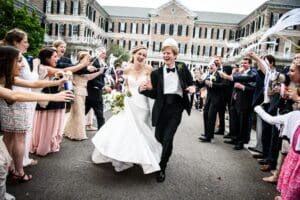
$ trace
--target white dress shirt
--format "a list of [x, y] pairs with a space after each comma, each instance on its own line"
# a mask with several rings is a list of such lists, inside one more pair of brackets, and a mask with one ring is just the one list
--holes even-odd
[[167, 72], [167, 67], [166, 64], [163, 68], [164, 84], [164, 94], [177, 94], [181, 96], [181, 97], [183, 96], [183, 92], [180, 84], [178, 74], [176, 69], [175, 66], [171, 67], [171, 69], [175, 68], [175, 72]]

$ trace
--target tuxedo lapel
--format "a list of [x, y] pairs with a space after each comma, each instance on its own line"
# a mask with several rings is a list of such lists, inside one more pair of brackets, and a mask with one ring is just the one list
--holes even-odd
[[184, 83], [184, 79], [183, 68], [182, 67], [180, 68], [178, 67], [178, 63], [176, 63], [175, 66], [178, 76], [181, 88], [184, 89], [185, 87]]
[[164, 78], [163, 67], [160, 67], [158, 70], [158, 75], [160, 76], [158, 76], [161, 87], [162, 93], [164, 93]]

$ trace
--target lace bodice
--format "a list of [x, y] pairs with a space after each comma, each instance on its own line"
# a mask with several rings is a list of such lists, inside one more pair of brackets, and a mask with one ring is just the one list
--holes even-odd
[[127, 99], [131, 102], [135, 104], [137, 105], [135, 106], [141, 107], [147, 109], [149, 109], [149, 105], [148, 98], [145, 96], [141, 94], [140, 94], [138, 90], [140, 85], [145, 81], [147, 80], [147, 76], [146, 75], [142, 75], [138, 77], [135, 77], [131, 75], [127, 75], [126, 77], [128, 81], [129, 92], [130, 91], [132, 95], [132, 96], [128, 98]]

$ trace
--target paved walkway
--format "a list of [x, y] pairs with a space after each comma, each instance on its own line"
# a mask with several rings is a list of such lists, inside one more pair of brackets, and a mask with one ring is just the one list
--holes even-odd
[[87, 199], [112, 200], [126, 199], [131, 200], [137, 200], [141, 199], [150, 200], [181, 199], [194, 200], [198, 199], [209, 200], [223, 199], [230, 200], [272, 200], [277, 193], [275, 186], [270, 184], [262, 183], [261, 178], [269, 174], [260, 171], [257, 162], [246, 149], [241, 151], [233, 151], [231, 145], [224, 144], [222, 136], [216, 136], [214, 142], [210, 144], [204, 143], [200, 143], [197, 138], [202, 131], [202, 113], [194, 110], [189, 118], [185, 113], [183, 118], [182, 123], [176, 134], [174, 144], [174, 150], [166, 172], [167, 177], [165, 183], [157, 183], [153, 174], [148, 175], [144, 175], [140, 167], [136, 166], [126, 171], [119, 173], [115, 172], [110, 164], [95, 165], [91, 163], [90, 157], [93, 150], [93, 146], [90, 140], [95, 133], [91, 132], [88, 134], [89, 140], [77, 142], [64, 139], [59, 153], [54, 153], [44, 157], [37, 157], [39, 160], [39, 164], [33, 167], [29, 167], [25, 170], [33, 175], [33, 180], [27, 183], [19, 184], [8, 184], [8, 192], [15, 195], [17, 199], [25, 200], [32, 199], [58, 200], [62, 199], [83, 200]]

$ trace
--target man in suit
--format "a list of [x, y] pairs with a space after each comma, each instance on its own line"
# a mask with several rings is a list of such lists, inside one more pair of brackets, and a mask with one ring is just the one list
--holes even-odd
[[[218, 110], [219, 123], [219, 127], [215, 134], [220, 135], [224, 135], [225, 129], [225, 118], [226, 104], [229, 112], [231, 103], [231, 98], [233, 87], [231, 83], [230, 85], [230, 81], [226, 80], [224, 80], [224, 82], [226, 85], [223, 89], [224, 96], [224, 100], [220, 106]], [[216, 66], [218, 71], [223, 72], [230, 75], [232, 71], [232, 70], [231, 66], [223, 66], [222, 62], [222, 58], [219, 56], [214, 56], [214, 62]]]
[[[103, 114], [103, 106], [102, 89], [104, 88], [107, 92], [111, 92], [111, 88], [107, 86], [105, 86], [105, 82], [104, 80], [105, 76], [104, 72], [97, 77], [93, 79], [88, 81], [87, 86], [88, 96], [86, 97], [85, 106], [85, 114], [87, 114], [91, 108], [93, 109], [97, 120], [97, 129], [100, 129], [101, 127], [105, 122], [105, 120]], [[99, 53], [98, 58], [95, 59], [91, 64], [97, 68], [99, 69], [103, 67], [106, 68], [105, 57], [106, 59], [106, 49], [104, 48], [99, 48]]]
[[184, 63], [175, 62], [179, 51], [177, 43], [174, 39], [168, 38], [163, 42], [162, 49], [164, 62], [164, 66], [159, 68], [151, 73], [151, 82], [149, 81], [142, 84], [139, 89], [142, 94], [151, 98], [155, 99], [152, 112], [152, 125], [156, 127], [155, 132], [156, 139], [161, 143], [163, 148], [160, 163], [161, 171], [158, 172], [156, 178], [158, 182], [163, 182], [165, 179], [165, 170], [169, 159], [172, 153], [174, 135], [181, 121], [182, 113], [184, 109], [185, 109], [189, 115], [191, 111], [191, 106], [188, 93], [195, 93], [195, 88], [193, 82], [192, 75]]
[[[252, 61], [249, 57], [244, 57], [241, 62], [242, 71], [231, 77], [234, 84], [234, 90], [232, 94], [232, 102], [231, 113], [232, 121], [235, 122], [232, 127], [232, 138], [235, 145], [234, 149], [239, 150], [243, 149], [244, 144], [248, 143], [250, 139], [251, 118], [253, 94], [255, 89], [256, 83], [255, 79], [256, 73], [251, 67]], [[250, 80], [247, 82], [241, 82], [245, 79]]]
[[225, 99], [224, 90], [226, 86], [226, 81], [220, 77], [219, 73], [217, 71], [218, 69], [215, 63], [213, 61], [208, 65], [209, 70], [209, 74], [204, 81], [196, 83], [199, 88], [206, 86], [207, 90], [207, 96], [204, 108], [203, 118], [204, 120], [204, 131], [205, 129], [204, 135], [203, 135], [199, 138], [201, 142], [211, 142], [211, 140], [214, 136], [214, 132], [216, 120], [217, 112], [221, 110], [223, 108]]

